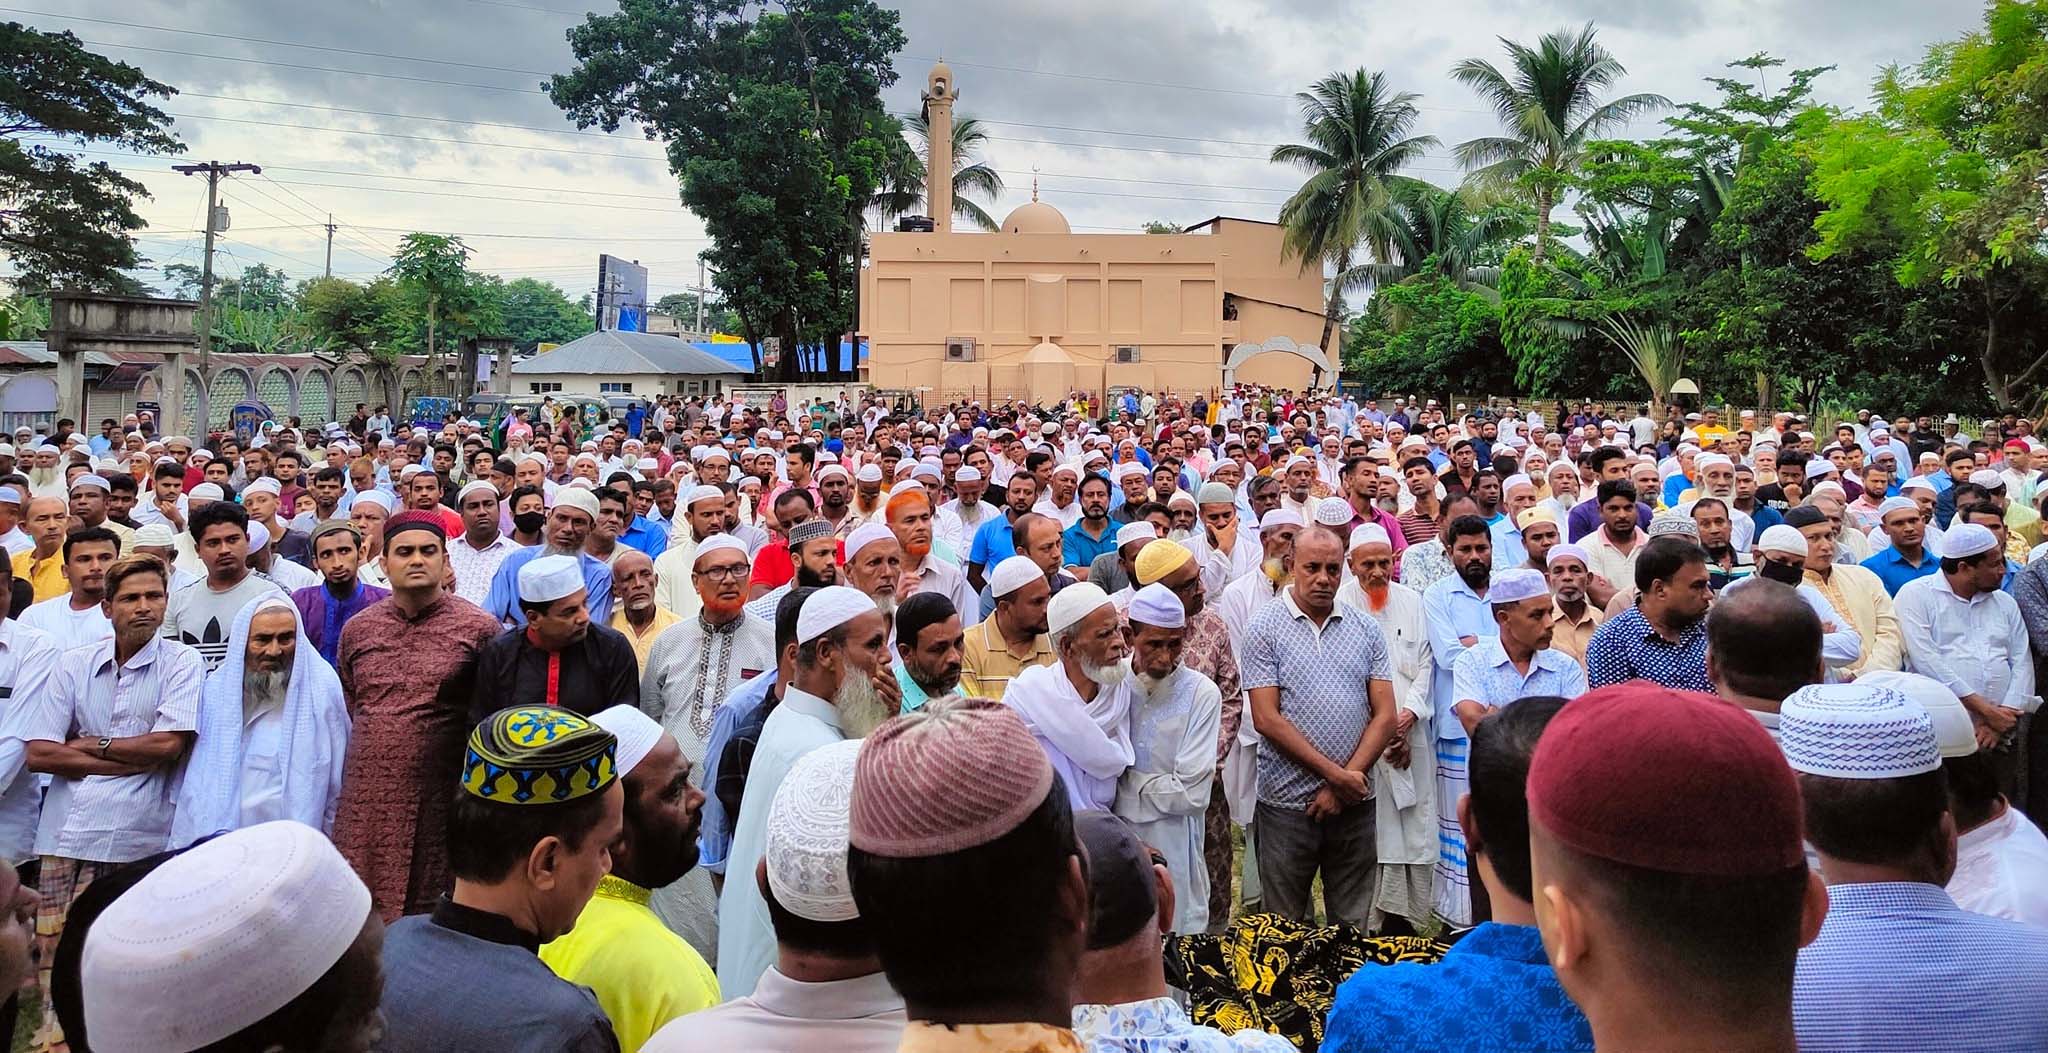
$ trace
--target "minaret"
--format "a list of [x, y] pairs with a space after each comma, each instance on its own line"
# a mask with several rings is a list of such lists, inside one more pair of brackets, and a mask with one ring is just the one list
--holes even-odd
[[928, 139], [926, 196], [928, 213], [934, 224], [934, 232], [947, 233], [951, 232], [953, 207], [952, 190], [953, 160], [951, 146], [953, 119], [953, 104], [957, 97], [953, 76], [948, 66], [942, 60], [931, 69], [923, 99]]

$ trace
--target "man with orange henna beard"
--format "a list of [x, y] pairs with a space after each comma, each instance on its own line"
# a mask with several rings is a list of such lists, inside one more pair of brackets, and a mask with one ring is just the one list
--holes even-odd
[[902, 548], [904, 565], [903, 580], [899, 583], [898, 594], [904, 597], [921, 593], [934, 593], [946, 597], [958, 612], [978, 610], [978, 595], [958, 565], [939, 557], [933, 550], [933, 502], [930, 492], [914, 480], [905, 480], [892, 490], [885, 505], [885, 523]]
[[1438, 855], [1436, 802], [1434, 798], [1435, 760], [1428, 695], [1432, 658], [1420, 592], [1391, 579], [1394, 555], [1389, 533], [1378, 523], [1365, 523], [1350, 531], [1347, 560], [1350, 578], [1339, 587], [1338, 602], [1357, 608], [1378, 622], [1388, 647], [1396, 705], [1395, 734], [1370, 775], [1375, 788], [1376, 838], [1381, 868], [1372, 910], [1381, 933], [1401, 934], [1403, 920], [1411, 930], [1420, 931], [1432, 913], [1433, 868]]

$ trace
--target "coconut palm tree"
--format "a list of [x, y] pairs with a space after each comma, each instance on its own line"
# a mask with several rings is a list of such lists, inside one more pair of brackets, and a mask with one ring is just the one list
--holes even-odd
[[1443, 189], [1423, 181], [1403, 178], [1393, 184], [1391, 243], [1388, 257], [1353, 267], [1338, 277], [1345, 291], [1391, 285], [1425, 274], [1441, 277], [1466, 290], [1492, 295], [1499, 268], [1485, 264], [1504, 244], [1526, 236], [1532, 226], [1529, 209], [1477, 188]]
[[1536, 210], [1536, 243], [1532, 256], [1541, 262], [1549, 236], [1551, 210], [1582, 162], [1587, 143], [1639, 115], [1671, 105], [1666, 97], [1642, 92], [1603, 102], [1599, 97], [1625, 74], [1625, 69], [1596, 39], [1592, 23], [1575, 33], [1563, 29], [1544, 35], [1534, 48], [1501, 38], [1511, 63], [1505, 72], [1483, 59], [1469, 58], [1452, 67], [1451, 76], [1475, 90], [1494, 110], [1506, 134], [1472, 140], [1456, 146], [1456, 157], [1477, 184], [1497, 187], [1519, 184], [1529, 192]]
[[[1000, 225], [974, 197], [995, 201], [1005, 188], [999, 173], [976, 157], [990, 137], [975, 118], [959, 115], [952, 125], [951, 138], [954, 169], [952, 198], [954, 215], [985, 231], [996, 231]], [[903, 150], [891, 151], [881, 183], [869, 206], [879, 214], [883, 224], [925, 206], [926, 159], [928, 155], [929, 129], [922, 113], [905, 118], [904, 125], [914, 143], [906, 142]]]
[[[1393, 91], [1383, 74], [1361, 68], [1350, 73], [1331, 73], [1297, 96], [1307, 142], [1275, 147], [1270, 161], [1307, 170], [1308, 178], [1278, 211], [1287, 250], [1306, 263], [1331, 265], [1338, 276], [1351, 270], [1353, 255], [1362, 247], [1383, 261], [1391, 256], [1395, 226], [1392, 208], [1399, 171], [1438, 143], [1435, 137], [1408, 135], [1418, 116], [1415, 93]], [[1320, 346], [1327, 347], [1343, 302], [1343, 283], [1332, 281]]]

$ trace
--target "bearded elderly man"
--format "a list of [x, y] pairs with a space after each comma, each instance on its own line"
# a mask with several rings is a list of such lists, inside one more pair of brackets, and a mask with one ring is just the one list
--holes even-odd
[[1368, 615], [1378, 624], [1390, 654], [1396, 726], [1387, 748], [1370, 773], [1374, 788], [1375, 836], [1380, 867], [1374, 902], [1374, 932], [1387, 932], [1387, 918], [1403, 919], [1412, 930], [1421, 931], [1433, 911], [1433, 870], [1438, 857], [1437, 801], [1435, 795], [1435, 744], [1430, 693], [1434, 667], [1420, 593], [1390, 578], [1396, 560], [1389, 533], [1378, 523], [1366, 523], [1351, 530], [1346, 560], [1351, 577], [1339, 587], [1338, 601]]
[[338, 677], [305, 639], [296, 607], [281, 595], [252, 601], [237, 617], [230, 631], [227, 661], [207, 678], [201, 697], [194, 748], [183, 777], [168, 844], [180, 848], [208, 835], [287, 818], [326, 833], [332, 828], [350, 732], [350, 718]]
[[[768, 815], [777, 790], [797, 760], [817, 748], [850, 738], [863, 738], [900, 709], [900, 695], [886, 650], [890, 627], [872, 598], [854, 588], [833, 585], [806, 596], [798, 617], [794, 671], [780, 702], [766, 718], [748, 773], [727, 862], [728, 875], [753, 875], [765, 849]], [[776, 943], [767, 908], [755, 881], [728, 880], [720, 896], [717, 973], [723, 995], [732, 999], [750, 994], [762, 973], [776, 960]]]
[[615, 705], [635, 703], [638, 698], [637, 661], [631, 644], [620, 633], [594, 622], [586, 605], [587, 593], [581, 568], [574, 558], [564, 555], [530, 560], [519, 568], [520, 605], [527, 626], [506, 631], [483, 648], [478, 659], [472, 715], [479, 720], [508, 705], [558, 706], [586, 716]]
[[1115, 801], [1117, 781], [1132, 764], [1130, 662], [1119, 616], [1106, 591], [1084, 582], [1064, 589], [1053, 597], [1047, 613], [1048, 634], [1058, 662], [1024, 670], [1006, 690], [1003, 702], [1019, 713], [1062, 778], [1073, 810], [1108, 810]]
[[652, 559], [644, 551], [629, 549], [619, 553], [612, 564], [612, 587], [614, 607], [610, 627], [625, 637], [634, 649], [638, 671], [644, 675], [653, 648], [662, 634], [681, 620], [677, 615], [659, 605], [655, 599], [655, 576]]
[[904, 556], [902, 547], [888, 527], [879, 521], [864, 524], [847, 537], [844, 544], [846, 562], [843, 568], [845, 584], [870, 596], [884, 617], [892, 622], [901, 593], [900, 588]]
[[1132, 824], [1139, 837], [1163, 857], [1178, 895], [1171, 932], [1202, 933], [1209, 925], [1209, 875], [1205, 857], [1205, 819], [1216, 776], [1215, 748], [1221, 722], [1221, 697], [1215, 683], [1181, 661], [1189, 630], [1183, 601], [1163, 584], [1153, 583], [1138, 591], [1129, 608], [1133, 675], [1130, 721], [1133, 763], [1118, 781], [1112, 811]]
[[899, 592], [905, 596], [921, 593], [935, 593], [948, 599], [957, 611], [978, 610], [977, 593], [957, 565], [939, 558], [933, 547], [933, 505], [931, 492], [913, 480], [907, 480], [893, 488], [885, 505], [885, 524], [900, 546], [904, 568], [901, 574]]

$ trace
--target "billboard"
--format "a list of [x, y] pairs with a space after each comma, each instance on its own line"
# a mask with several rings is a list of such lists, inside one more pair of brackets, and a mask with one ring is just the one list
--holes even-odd
[[598, 278], [595, 290], [595, 326], [599, 331], [618, 330], [645, 332], [648, 307], [648, 271], [636, 262], [603, 253], [600, 257]]

